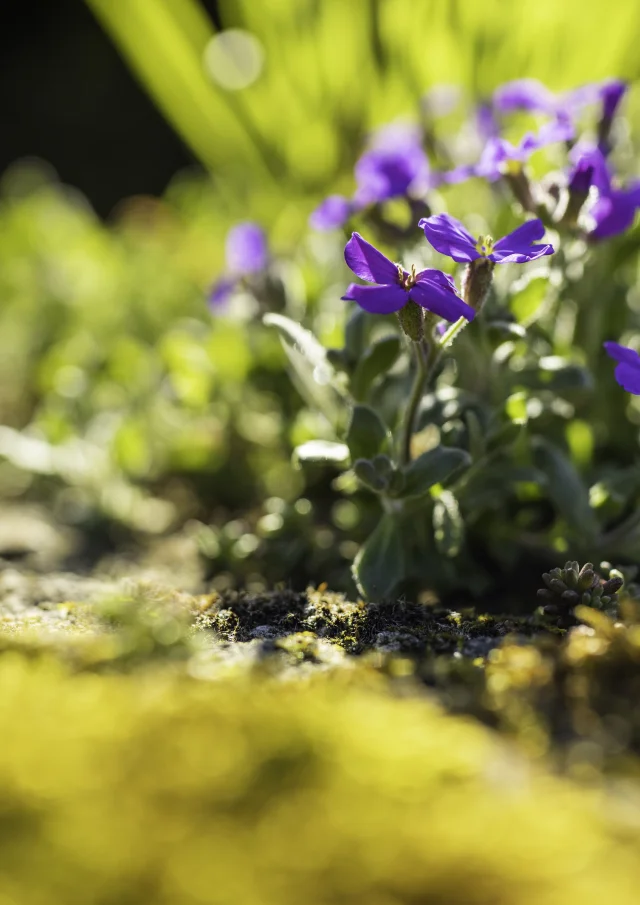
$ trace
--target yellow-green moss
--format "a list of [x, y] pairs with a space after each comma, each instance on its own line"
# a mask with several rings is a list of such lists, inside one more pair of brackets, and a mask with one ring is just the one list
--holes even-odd
[[28, 661], [16, 652], [0, 657], [0, 847], [0, 902], [36, 905], [85, 905], [89, 903], [293, 905], [323, 903], [447, 903], [463, 905], [600, 905], [604, 901], [635, 905], [640, 877], [638, 812], [605, 799], [602, 792], [581, 790], [530, 765], [477, 724], [443, 714], [432, 704], [415, 697], [391, 698], [380, 678], [368, 672], [290, 682], [243, 677], [213, 682], [196, 681], [165, 667], [122, 675], [70, 674], [54, 660]]

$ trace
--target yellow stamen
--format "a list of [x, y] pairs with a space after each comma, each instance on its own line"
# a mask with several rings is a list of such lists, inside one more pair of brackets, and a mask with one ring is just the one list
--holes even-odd
[[494, 239], [490, 236], [479, 236], [475, 247], [479, 254], [487, 258], [493, 251], [494, 243]]

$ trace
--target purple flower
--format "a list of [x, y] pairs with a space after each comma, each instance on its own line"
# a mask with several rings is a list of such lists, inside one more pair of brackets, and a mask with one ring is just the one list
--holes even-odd
[[422, 147], [420, 131], [417, 127], [406, 124], [392, 124], [379, 131], [375, 137], [372, 148], [364, 153], [356, 164], [355, 171], [357, 186], [354, 201], [359, 206], [377, 203], [396, 197], [400, 197], [409, 193], [418, 193], [426, 189], [429, 177], [429, 162]]
[[387, 314], [397, 312], [410, 300], [448, 321], [455, 321], [462, 317], [472, 320], [476, 312], [458, 296], [453, 278], [437, 270], [427, 269], [417, 273], [414, 266], [409, 273], [399, 265], [394, 263], [358, 234], [354, 233], [345, 246], [345, 260], [352, 272], [361, 279], [376, 285], [363, 286], [351, 283], [342, 299], [355, 301], [366, 311], [373, 314]]
[[593, 224], [588, 235], [594, 239], [605, 239], [626, 231], [633, 223], [636, 211], [640, 205], [640, 181], [636, 180], [624, 188], [613, 187], [610, 170], [602, 151], [596, 146], [581, 144], [574, 147], [569, 155], [574, 167], [569, 175], [569, 186], [573, 185], [580, 177], [580, 172], [591, 171], [591, 185], [597, 189], [597, 198], [587, 212]]
[[562, 115], [542, 126], [537, 134], [529, 132], [525, 134], [518, 144], [514, 145], [503, 138], [494, 137], [489, 139], [477, 164], [458, 167], [442, 176], [445, 183], [459, 183], [475, 176], [494, 181], [514, 170], [518, 171], [534, 152], [550, 144], [570, 140], [574, 135], [574, 128], [566, 116]]
[[245, 222], [236, 225], [228, 232], [225, 244], [225, 253], [227, 268], [230, 273], [240, 275], [259, 272], [266, 267], [268, 259], [268, 253], [266, 237], [264, 232], [258, 224], [251, 222]]
[[230, 297], [243, 277], [255, 274], [266, 269], [269, 258], [266, 236], [262, 228], [254, 222], [243, 222], [235, 226], [228, 232], [225, 243], [226, 273], [218, 279], [209, 292], [208, 300], [210, 307], [219, 307]]
[[309, 223], [315, 229], [323, 230], [336, 228], [345, 224], [349, 216], [365, 207], [409, 194], [423, 194], [430, 185], [430, 170], [428, 160], [423, 148], [419, 128], [410, 124], [396, 123], [385, 127], [375, 134], [368, 149], [362, 154], [355, 166], [356, 190], [351, 201], [338, 195], [329, 196], [311, 215]]
[[603, 116], [613, 117], [628, 84], [618, 79], [610, 79], [585, 85], [571, 91], [555, 94], [536, 79], [524, 78], [505, 83], [496, 90], [493, 97], [495, 108], [502, 113], [508, 113], [516, 110], [573, 116], [583, 107], [591, 103], [603, 102]]
[[493, 97], [494, 105], [499, 112], [506, 113], [518, 110], [526, 110], [532, 112], [553, 112], [556, 104], [556, 96], [538, 80], [531, 78], [524, 78], [507, 82], [495, 90]]
[[636, 351], [612, 341], [608, 341], [603, 344], [608, 355], [618, 363], [615, 369], [614, 375], [616, 380], [622, 388], [631, 393], [636, 395], [640, 395], [640, 355]]
[[338, 228], [344, 225], [348, 219], [352, 211], [353, 205], [348, 199], [340, 195], [335, 194], [327, 197], [314, 211], [309, 218], [309, 222], [312, 228], [320, 231]]
[[437, 251], [450, 257], [456, 262], [465, 263], [484, 258], [496, 263], [524, 263], [555, 252], [551, 244], [533, 245], [534, 241], [543, 237], [545, 230], [542, 220], [534, 219], [527, 221], [506, 236], [496, 242], [489, 236], [481, 236], [476, 240], [459, 221], [445, 213], [420, 220], [419, 225], [424, 231], [426, 238]]

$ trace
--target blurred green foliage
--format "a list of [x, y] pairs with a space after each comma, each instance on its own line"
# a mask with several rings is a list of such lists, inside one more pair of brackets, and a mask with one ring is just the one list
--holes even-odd
[[[328, 582], [335, 588], [350, 587], [349, 564], [379, 518], [376, 500], [359, 487], [351, 472], [290, 458], [293, 449], [311, 441], [336, 441], [335, 428], [290, 386], [281, 342], [259, 322], [266, 310], [304, 324], [330, 349], [353, 343], [374, 350], [348, 380], [356, 400], [381, 399], [389, 425], [397, 412], [404, 384], [380, 378], [380, 361], [402, 376], [397, 334], [389, 321], [353, 322], [344, 336], [348, 312], [340, 297], [347, 279], [339, 236], [304, 235], [308, 213], [329, 190], [352, 190], [350, 170], [369, 128], [400, 115], [425, 118], [424, 91], [438, 83], [456, 83], [471, 92], [456, 111], [435, 122], [445, 141], [464, 125], [470, 96], [485, 96], [502, 80], [525, 72], [560, 88], [610, 74], [637, 76], [632, 25], [640, 15], [631, 2], [614, 17], [606, 4], [540, 3], [525, 16], [509, 3], [404, 2], [220, 3], [221, 21], [258, 39], [259, 49], [220, 48], [204, 12], [193, 0], [91, 0], [91, 5], [164, 113], [211, 172], [178, 174], [162, 199], [136, 198], [122, 204], [108, 224], [101, 224], [78, 193], [60, 186], [40, 166], [17, 164], [2, 177], [0, 209], [0, 498], [47, 502], [60, 522], [78, 527], [87, 554], [98, 555], [111, 545], [192, 525], [209, 573], [219, 585]], [[637, 342], [637, 231], [589, 254], [579, 242], [567, 243], [558, 266], [499, 275], [483, 321], [462, 332], [457, 369], [445, 367], [438, 392], [424, 402], [418, 453], [441, 441], [468, 450], [474, 464], [451, 488], [436, 486], [420, 518], [405, 527], [411, 589], [483, 593], [528, 559], [547, 567], [567, 557], [633, 559], [638, 555], [637, 404], [616, 387], [599, 345], [605, 337]], [[267, 226], [273, 255], [271, 292], [258, 301], [245, 292], [212, 318], [205, 304], [207, 288], [223, 269], [223, 240], [229, 226], [248, 217]], [[471, 183], [432, 200], [497, 235], [518, 223], [504, 195]], [[624, 123], [617, 152], [620, 168], [632, 175], [636, 146]], [[414, 260], [448, 267], [415, 239], [402, 250]], [[231, 90], [229, 78], [242, 78], [255, 62], [257, 77], [241, 90]], [[560, 161], [542, 154], [533, 167], [539, 176]], [[328, 356], [342, 381], [350, 357]], [[639, 123], [633, 90], [626, 111], [631, 127]], [[387, 212], [402, 221], [408, 214], [398, 203]]]

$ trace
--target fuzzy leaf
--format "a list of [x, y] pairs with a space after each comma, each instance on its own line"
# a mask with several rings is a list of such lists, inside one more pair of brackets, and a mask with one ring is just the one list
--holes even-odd
[[337, 376], [335, 369], [328, 359], [326, 350], [312, 333], [291, 319], [279, 314], [270, 313], [263, 317], [264, 325], [276, 327], [293, 370], [294, 382], [298, 390], [308, 404], [322, 412], [332, 425], [337, 426], [342, 421], [346, 407], [343, 390]]
[[388, 336], [379, 340], [368, 348], [358, 363], [351, 379], [350, 389], [355, 399], [360, 400], [365, 398], [372, 384], [377, 377], [385, 373], [393, 366], [401, 352], [402, 346], [399, 336]]
[[360, 594], [368, 600], [388, 598], [396, 587], [406, 576], [406, 561], [405, 550], [399, 521], [391, 514], [384, 514], [373, 532], [357, 553], [352, 568], [352, 573]]
[[439, 446], [424, 453], [410, 463], [404, 470], [405, 484], [402, 496], [409, 498], [418, 498], [426, 495], [431, 487], [446, 480], [451, 474], [459, 468], [470, 464], [471, 458], [465, 450], [449, 447]]
[[377, 413], [370, 407], [363, 405], [355, 405], [353, 410], [346, 437], [346, 443], [351, 453], [352, 460], [363, 458], [370, 459], [382, 452], [391, 443], [391, 434]]
[[535, 437], [532, 441], [535, 465], [546, 475], [546, 492], [559, 513], [572, 528], [588, 539], [594, 539], [598, 533], [598, 522], [589, 502], [589, 492], [570, 460], [558, 447], [541, 437]]

